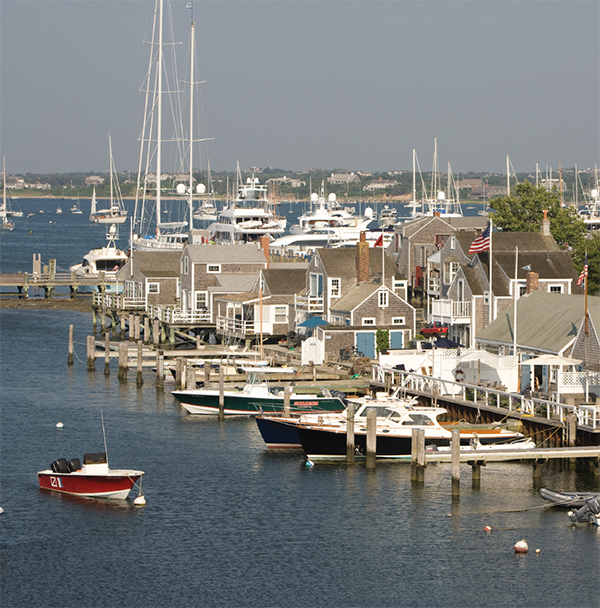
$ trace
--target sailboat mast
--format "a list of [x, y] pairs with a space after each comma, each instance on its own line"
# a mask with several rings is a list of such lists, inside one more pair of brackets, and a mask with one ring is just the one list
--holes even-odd
[[112, 216], [113, 210], [114, 201], [113, 184], [113, 162], [112, 147], [111, 136], [109, 132], [108, 136], [109, 140], [109, 170], [110, 192], [110, 213]]
[[510, 196], [510, 180], [509, 157], [507, 154], [506, 160], [506, 164], [507, 184], [507, 196]]
[[190, 236], [190, 243], [191, 241], [191, 234], [193, 227], [193, 140], [193, 118], [194, 96], [194, 67], [195, 45], [195, 26], [192, 12], [191, 27], [191, 33], [190, 50], [191, 54], [190, 61], [190, 139], [189, 162], [189, 185], [190, 183], [189, 208]]
[[413, 179], [412, 183], [413, 203], [413, 216], [416, 212], [416, 151], [417, 150], [413, 149], [413, 155], [412, 159], [413, 167]]
[[160, 236], [161, 208], [161, 183], [162, 179], [161, 168], [162, 141], [162, 83], [163, 61], [163, 0], [159, 0], [159, 5], [160, 9], [159, 16], [159, 31], [158, 52], [157, 71], [158, 81], [157, 92], [158, 96], [157, 103], [157, 147], [156, 176], [157, 183], [156, 190], [156, 235]]

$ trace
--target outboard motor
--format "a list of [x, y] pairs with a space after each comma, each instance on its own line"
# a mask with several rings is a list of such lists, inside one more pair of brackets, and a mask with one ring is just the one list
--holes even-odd
[[65, 474], [70, 472], [68, 466], [67, 460], [64, 458], [60, 458], [56, 460], [51, 464], [51, 470], [55, 473], [61, 473]]
[[596, 519], [600, 519], [600, 498], [592, 498], [585, 503], [582, 507], [574, 511], [569, 511], [568, 515], [572, 522], [577, 523], [593, 523]]

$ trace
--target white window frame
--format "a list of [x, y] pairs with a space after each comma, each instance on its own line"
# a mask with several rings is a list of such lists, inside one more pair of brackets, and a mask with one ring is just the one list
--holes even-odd
[[[208, 291], [204, 291], [200, 290], [194, 292], [194, 310], [199, 311], [197, 310], [209, 309], [209, 296]], [[201, 293], [205, 296], [204, 300], [205, 302], [205, 306], [201, 307], [198, 306], [198, 297]]]
[[387, 290], [385, 289], [381, 289], [378, 293], [378, 304], [379, 308], [387, 308], [389, 305], [389, 294]]
[[152, 294], [155, 295], [160, 294], [160, 283], [158, 282], [148, 282], [147, 285], [147, 293], [148, 295]]
[[562, 284], [548, 284], [548, 293], [558, 293], [562, 294], [565, 293], [564, 285]]
[[490, 303], [490, 292], [488, 291], [484, 291], [483, 294], [483, 304], [485, 305], [489, 305]]
[[458, 262], [443, 262], [443, 279], [444, 285], [450, 285], [452, 282], [458, 271], [459, 266]]
[[406, 288], [406, 281], [402, 279], [394, 279], [393, 282], [393, 287], [394, 291], [403, 290]]
[[341, 294], [341, 278], [329, 278], [329, 298], [339, 298]]
[[[288, 324], [288, 305], [273, 305], [273, 323], [278, 324]], [[281, 310], [285, 311], [282, 315]]]
[[209, 274], [220, 274], [221, 272], [221, 264], [207, 264], [206, 270], [208, 275]]
[[404, 317], [392, 317], [392, 325], [406, 325], [406, 318]]
[[376, 324], [376, 320], [375, 317], [364, 317], [362, 320], [361, 324], [364, 326], [373, 326]]
[[189, 273], [189, 258], [188, 256], [184, 256], [184, 270], [183, 274], [186, 275], [190, 274]]

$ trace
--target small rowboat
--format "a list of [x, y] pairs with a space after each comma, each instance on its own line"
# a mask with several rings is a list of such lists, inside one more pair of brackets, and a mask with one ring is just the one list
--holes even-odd
[[542, 497], [558, 506], [573, 507], [582, 507], [589, 499], [600, 497], [600, 492], [589, 492], [567, 491], [555, 491], [543, 488], [538, 491]]

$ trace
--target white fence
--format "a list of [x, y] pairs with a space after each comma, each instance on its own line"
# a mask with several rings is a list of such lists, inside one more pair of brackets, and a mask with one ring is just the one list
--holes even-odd
[[568, 413], [576, 412], [578, 424], [584, 426], [588, 426], [593, 429], [600, 428], [600, 405], [589, 405], [573, 406], [546, 400], [534, 398], [528, 398], [519, 394], [501, 391], [493, 388], [474, 385], [463, 382], [456, 382], [433, 377], [412, 372], [404, 371], [377, 365], [373, 367], [373, 379], [386, 385], [399, 386], [403, 388], [429, 394], [433, 397], [452, 397], [476, 404], [480, 403], [498, 408], [504, 411], [518, 411], [535, 416], [558, 419], [562, 421]]

